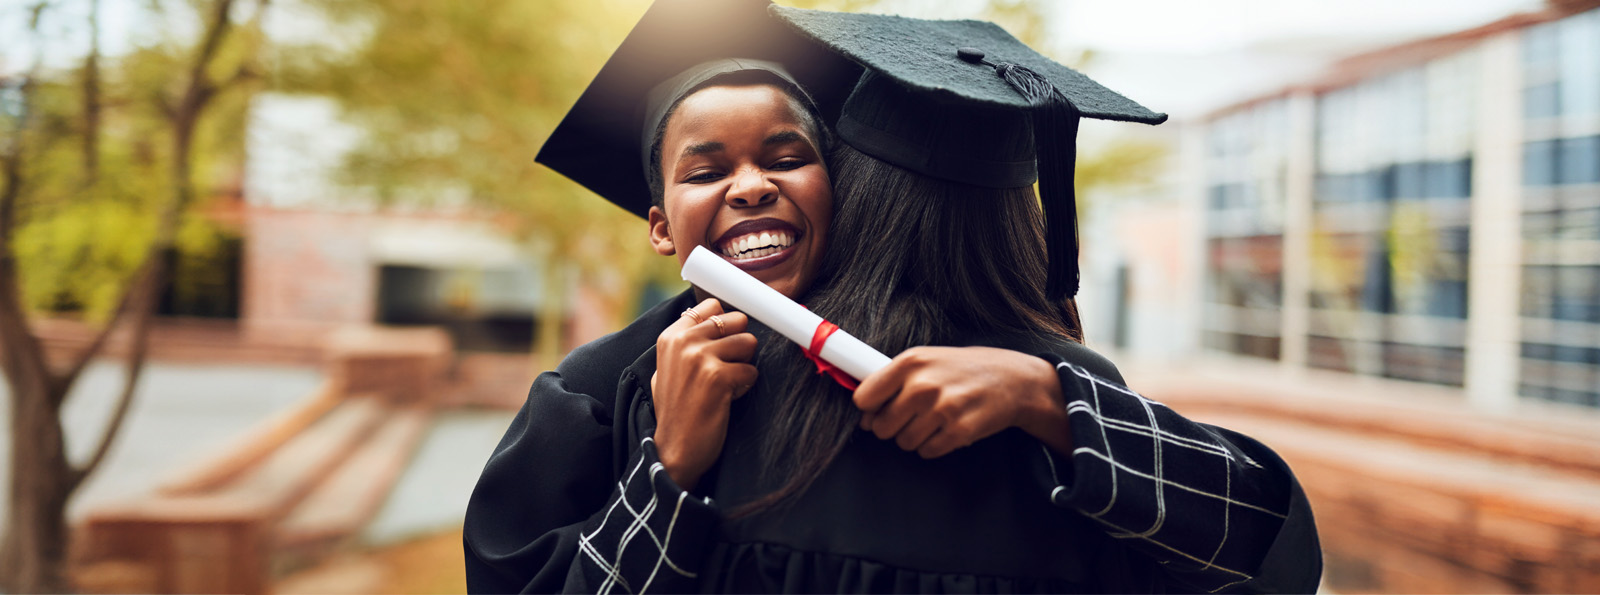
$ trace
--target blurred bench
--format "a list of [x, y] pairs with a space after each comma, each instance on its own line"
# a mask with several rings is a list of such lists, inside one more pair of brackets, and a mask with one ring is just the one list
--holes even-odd
[[74, 538], [75, 580], [80, 590], [92, 592], [266, 593], [274, 576], [312, 563], [357, 536], [379, 509], [426, 432], [452, 354], [449, 338], [438, 329], [393, 329], [361, 328], [336, 332], [327, 345], [329, 379], [323, 388], [190, 469], [181, 470], [151, 493], [90, 511]]
[[1225, 365], [1205, 373], [1171, 373], [1135, 387], [1194, 419], [1241, 431], [1271, 446], [1294, 468], [1312, 504], [1325, 551], [1327, 585], [1339, 593], [1378, 592], [1433, 593], [1488, 592], [1600, 592], [1600, 412], [1531, 403], [1512, 413], [1492, 414], [1469, 409], [1458, 390], [1316, 373], [1285, 380], [1275, 370]]

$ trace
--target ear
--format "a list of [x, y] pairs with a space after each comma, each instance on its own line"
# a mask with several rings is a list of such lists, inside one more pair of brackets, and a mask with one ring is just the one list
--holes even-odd
[[663, 210], [657, 206], [652, 206], [648, 213], [648, 218], [650, 242], [657, 254], [665, 256], [676, 255], [676, 249], [671, 236], [669, 223]]

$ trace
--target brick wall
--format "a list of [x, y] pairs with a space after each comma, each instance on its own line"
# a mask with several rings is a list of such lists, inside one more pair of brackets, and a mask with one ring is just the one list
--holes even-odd
[[246, 223], [246, 242], [243, 259], [242, 318], [251, 324], [334, 324], [371, 322], [375, 316], [376, 269], [368, 253], [368, 236], [373, 222], [368, 215], [324, 212], [254, 209], [248, 215]]

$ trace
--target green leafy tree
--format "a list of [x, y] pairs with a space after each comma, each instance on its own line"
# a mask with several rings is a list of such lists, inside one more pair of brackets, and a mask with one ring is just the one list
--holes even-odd
[[549, 359], [558, 355], [571, 273], [610, 277], [619, 310], [627, 310], [645, 281], [675, 279], [674, 264], [647, 251], [645, 223], [532, 160], [542, 143], [649, 4], [646, 0], [548, 0], [535, 3], [518, 0], [484, 0], [468, 3], [421, 0], [307, 0], [335, 30], [360, 32], [354, 48], [339, 49], [317, 44], [281, 48], [274, 78], [280, 91], [328, 96], [342, 105], [345, 119], [365, 130], [364, 140], [342, 163], [343, 180], [351, 187], [371, 189], [384, 203], [431, 204], [465, 195], [471, 205], [494, 215], [529, 247], [529, 254], [544, 260], [545, 279], [536, 352]]
[[[250, 64], [261, 39], [253, 19], [238, 27], [234, 0], [171, 3], [170, 9], [200, 16], [200, 32], [194, 40], [164, 39], [105, 64], [93, 40], [82, 70], [33, 68], [0, 80], [0, 287], [0, 366], [10, 393], [12, 454], [4, 536], [0, 543], [0, 592], [54, 592], [71, 590], [64, 568], [68, 537], [64, 513], [71, 496], [101, 464], [122, 426], [143, 369], [150, 320], [175, 250], [207, 250], [216, 233], [191, 213], [218, 181], [237, 176], [244, 99], [229, 91], [254, 77]], [[131, 342], [123, 386], [111, 417], [86, 461], [68, 460], [61, 411], [65, 398], [87, 364], [102, 351], [112, 329], [128, 327]], [[41, 313], [71, 314], [101, 326], [87, 348], [67, 357], [50, 358], [27, 322]], [[24, 12], [38, 43], [41, 22], [57, 7], [39, 1]], [[88, 0], [90, 40], [97, 39], [99, 1]], [[146, 3], [156, 14], [169, 8], [167, 2]], [[259, 4], [245, 19], [259, 18]]]

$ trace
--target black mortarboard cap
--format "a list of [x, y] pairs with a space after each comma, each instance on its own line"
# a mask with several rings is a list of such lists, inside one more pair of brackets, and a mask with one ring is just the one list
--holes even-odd
[[772, 12], [801, 33], [866, 68], [843, 107], [835, 128], [840, 138], [856, 149], [884, 161], [932, 177], [981, 187], [1016, 188], [1039, 182], [1041, 203], [1045, 212], [1049, 272], [1046, 294], [1053, 299], [1074, 296], [1078, 288], [1078, 248], [1073, 180], [1078, 122], [1081, 117], [1158, 124], [1167, 119], [1033, 50], [993, 23], [967, 20], [947, 21], [916, 19], [895, 16], [827, 12], [773, 6]]
[[[768, 12], [769, 0], [656, 0], [624, 40], [541, 148], [535, 159], [626, 210], [644, 218], [652, 202], [645, 171], [640, 165], [655, 124], [646, 118], [659, 119], [673, 97], [657, 94], [657, 101], [651, 102], [652, 91], [660, 87], [686, 89], [711, 77], [744, 68], [773, 72], [778, 78], [796, 82], [818, 102], [825, 120], [831, 121], [861, 69], [852, 62], [816, 44], [773, 18]], [[725, 58], [746, 59], [713, 62]]]

